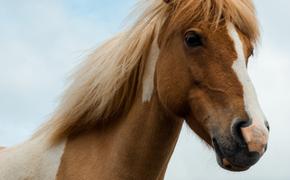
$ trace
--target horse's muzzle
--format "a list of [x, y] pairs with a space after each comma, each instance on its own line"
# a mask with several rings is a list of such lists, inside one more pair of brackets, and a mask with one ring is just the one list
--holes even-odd
[[246, 171], [256, 163], [257, 163], [261, 156], [259, 153], [254, 152], [250, 152], [245, 148], [240, 149], [236, 149], [234, 153], [231, 152], [227, 154], [227, 151], [230, 151], [228, 150], [224, 150], [220, 147], [216, 141], [217, 140], [213, 140], [214, 144], [214, 148], [216, 152], [217, 161], [220, 166], [225, 169], [231, 171]]
[[231, 129], [231, 135], [227, 137], [214, 137], [212, 141], [213, 146], [216, 152], [218, 162], [221, 167], [228, 170], [233, 171], [244, 171], [248, 169], [256, 163], [257, 163], [259, 159], [263, 156], [267, 149], [267, 145], [269, 130], [269, 126], [267, 122], [261, 126], [257, 124], [250, 121], [238, 120], [233, 122]]

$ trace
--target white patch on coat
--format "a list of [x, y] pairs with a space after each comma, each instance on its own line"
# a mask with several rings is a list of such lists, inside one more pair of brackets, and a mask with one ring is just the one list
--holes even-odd
[[153, 94], [154, 88], [154, 77], [155, 73], [156, 65], [159, 55], [160, 52], [157, 41], [157, 38], [155, 38], [152, 44], [148, 58], [146, 64], [143, 77], [143, 88], [142, 101], [145, 102], [150, 102], [151, 98]]
[[232, 67], [242, 85], [244, 94], [244, 99], [245, 109], [249, 116], [252, 120], [253, 124], [257, 125], [261, 128], [266, 132], [269, 131], [266, 129], [265, 122], [265, 117], [260, 107], [254, 87], [247, 71], [246, 63], [246, 59], [242, 42], [238, 33], [236, 29], [233, 24], [229, 24], [228, 27], [228, 32], [234, 43], [237, 55], [238, 56], [236, 62], [235, 60]]
[[38, 137], [21, 144], [14, 147], [8, 148], [0, 151], [0, 180], [55, 180], [60, 165], [66, 142], [64, 141], [57, 145], [53, 147], [49, 147], [46, 142], [47, 142], [45, 137]]

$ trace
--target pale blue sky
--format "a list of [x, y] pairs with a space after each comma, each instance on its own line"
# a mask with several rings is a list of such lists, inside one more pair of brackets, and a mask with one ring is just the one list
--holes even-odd
[[[135, 0], [81, 0], [0, 0], [0, 145], [9, 146], [20, 142], [29, 137], [41, 123], [48, 119], [56, 105], [58, 98], [65, 86], [68, 74], [77, 64], [81, 60], [101, 42], [120, 31], [125, 18], [133, 7]], [[261, 104], [271, 125], [271, 138], [268, 152], [262, 160], [248, 172], [242, 173], [232, 173], [220, 169], [216, 163], [214, 154], [210, 151], [192, 134], [188, 128], [184, 128], [179, 142], [169, 167], [166, 180], [209, 180], [213, 179], [232, 180], [288, 180], [290, 176], [290, 110], [290, 38], [289, 34], [290, 30], [290, 1], [284, 0], [256, 0], [258, 12], [262, 27], [262, 40], [256, 57], [251, 63], [249, 69], [258, 93]]]

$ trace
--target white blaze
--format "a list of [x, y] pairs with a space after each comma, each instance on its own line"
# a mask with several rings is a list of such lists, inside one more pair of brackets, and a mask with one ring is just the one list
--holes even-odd
[[257, 125], [267, 131], [265, 124], [265, 117], [260, 107], [254, 87], [250, 78], [247, 71], [246, 63], [246, 59], [242, 42], [239, 35], [234, 26], [234, 25], [230, 24], [229, 26], [228, 24], [228, 32], [234, 43], [236, 52], [238, 57], [237, 58], [234, 62], [232, 67], [238, 78], [243, 88], [245, 109], [253, 123]]
[[159, 49], [157, 41], [157, 39], [156, 37], [152, 43], [150, 51], [146, 64], [143, 77], [143, 90], [142, 101], [144, 102], [148, 102], [150, 101], [153, 94], [154, 88], [154, 77], [156, 66], [157, 61], [159, 56]]

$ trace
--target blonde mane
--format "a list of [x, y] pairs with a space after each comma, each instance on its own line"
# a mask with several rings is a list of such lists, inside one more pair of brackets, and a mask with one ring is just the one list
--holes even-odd
[[72, 81], [64, 95], [58, 108], [50, 121], [43, 126], [33, 137], [45, 132], [49, 134], [52, 144], [72, 134], [80, 132], [96, 126], [109, 120], [121, 115], [129, 110], [142, 84], [142, 77], [146, 62], [153, 40], [164, 32], [162, 31], [165, 24], [167, 32], [173, 32], [179, 28], [185, 27], [193, 23], [211, 22], [213, 26], [218, 26], [221, 21], [230, 21], [254, 42], [256, 41], [259, 35], [258, 27], [255, 15], [255, 11], [251, 0], [172, 0], [167, 4], [162, 0], [141, 0], [137, 8], [143, 12], [135, 24], [126, 31], [116, 36], [100, 47], [85, 60], [80, 68], [72, 77]]

